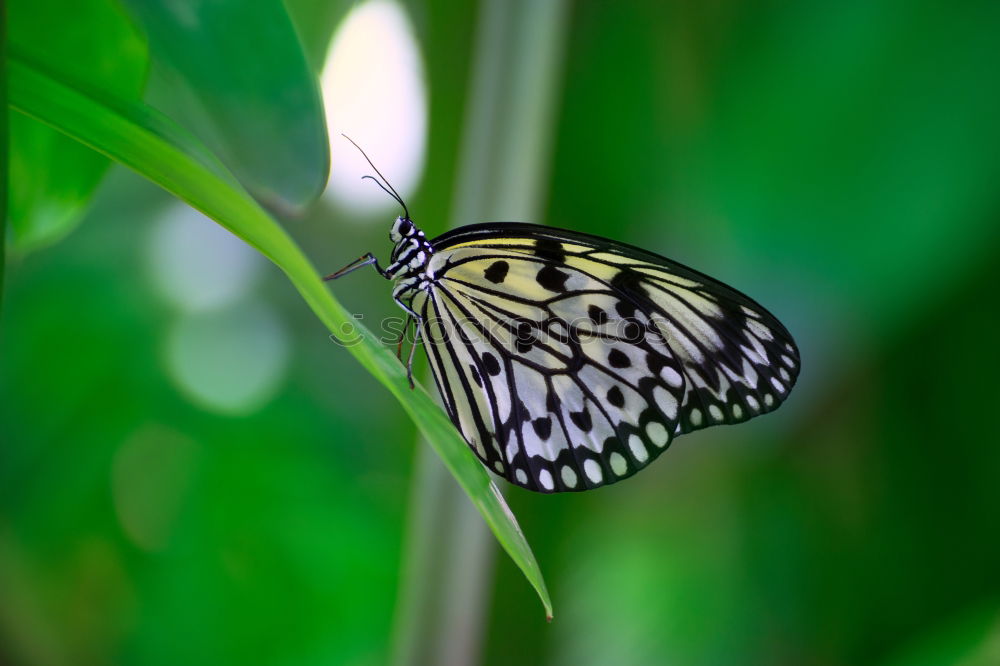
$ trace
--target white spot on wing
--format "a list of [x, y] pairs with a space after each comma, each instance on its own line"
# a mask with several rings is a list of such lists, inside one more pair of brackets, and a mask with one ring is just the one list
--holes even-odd
[[762, 340], [769, 341], [773, 340], [773, 334], [769, 329], [759, 322], [755, 320], [747, 320], [747, 327], [754, 335]]
[[603, 473], [600, 465], [594, 459], [587, 459], [584, 463], [584, 471], [591, 483], [596, 484], [600, 484], [603, 478]]
[[699, 426], [702, 422], [702, 416], [701, 411], [697, 408], [692, 408], [689, 415], [689, 420], [693, 426]]
[[619, 452], [614, 452], [609, 456], [609, 461], [613, 471], [618, 477], [624, 476], [627, 472], [627, 464], [625, 459]]
[[672, 367], [666, 366], [661, 371], [661, 376], [670, 386], [677, 387], [681, 386], [683, 382], [683, 379], [679, 373]]
[[646, 434], [656, 447], [662, 447], [666, 445], [669, 440], [669, 433], [662, 423], [656, 421], [652, 421], [646, 425]]
[[758, 376], [756, 371], [753, 366], [748, 360], [744, 359], [743, 366], [743, 376], [745, 381], [750, 388], [757, 388]]
[[514, 459], [518, 452], [518, 443], [516, 435], [512, 430], [509, 435], [509, 440], [506, 449], [506, 456], [508, 463], [513, 463]]
[[[756, 350], [741, 345], [740, 350], [742, 354], [756, 365], [767, 365], [768, 363], [764, 357], [759, 354]], [[752, 341], [756, 343], [756, 340]], [[759, 343], [757, 343], [758, 347]]]
[[549, 471], [545, 469], [540, 470], [538, 475], [538, 479], [542, 487], [547, 490], [553, 490], [553, 480], [551, 475]]
[[668, 335], [665, 336], [668, 342], [676, 342], [680, 344], [683, 350], [692, 361], [696, 363], [701, 363], [705, 360], [701, 350], [687, 335], [670, 322], [665, 321], [658, 322], [667, 329]]
[[648, 453], [641, 439], [638, 435], [632, 434], [628, 440], [628, 445], [635, 459], [640, 463], [645, 462], [648, 458]]
[[656, 406], [660, 408], [667, 417], [672, 420], [676, 419], [678, 403], [676, 398], [663, 388], [657, 385], [653, 392], [653, 398]]
[[564, 485], [569, 488], [575, 488], [578, 480], [575, 472], [570, 466], [563, 466], [561, 472], [561, 477]]

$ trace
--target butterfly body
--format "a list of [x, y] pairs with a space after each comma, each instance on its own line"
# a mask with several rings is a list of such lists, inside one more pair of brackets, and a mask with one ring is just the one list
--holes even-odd
[[752, 299], [712, 278], [646, 250], [587, 234], [522, 223], [487, 223], [458, 228], [431, 241], [406, 217], [397, 218], [389, 235], [394, 244], [391, 262], [383, 271], [370, 253], [331, 277], [337, 277], [368, 263], [394, 282], [393, 298], [415, 321], [448, 414], [470, 446], [488, 468], [520, 486], [540, 492], [580, 491], [606, 485], [635, 474], [663, 452], [677, 435], [716, 424], [738, 423], [776, 408], [790, 392], [799, 371], [799, 352], [784, 326]]
[[430, 285], [427, 274], [427, 265], [434, 251], [432, 244], [427, 240], [423, 231], [419, 229], [409, 219], [398, 217], [390, 230], [390, 239], [395, 243], [391, 256], [391, 262], [382, 273], [384, 277], [394, 280], [393, 298], [401, 307], [412, 315], [417, 316], [409, 306], [417, 292], [429, 290]]

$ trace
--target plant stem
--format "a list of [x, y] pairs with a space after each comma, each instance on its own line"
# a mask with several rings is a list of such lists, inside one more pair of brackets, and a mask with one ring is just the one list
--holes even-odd
[[5, 282], [7, 220], [8, 212], [9, 182], [10, 178], [9, 169], [10, 162], [9, 155], [9, 113], [7, 97], [7, 8], [5, 0], [0, 0], [0, 314], [2, 310]]
[[[539, 220], [549, 162], [552, 119], [559, 87], [565, 28], [568, 16], [566, 0], [485, 0], [481, 3], [474, 62], [451, 218], [453, 227], [490, 219]], [[470, 503], [423, 441], [418, 443], [393, 641], [393, 663], [400, 666], [412, 664], [465, 665], [478, 662], [485, 625], [495, 556], [494, 542]]]

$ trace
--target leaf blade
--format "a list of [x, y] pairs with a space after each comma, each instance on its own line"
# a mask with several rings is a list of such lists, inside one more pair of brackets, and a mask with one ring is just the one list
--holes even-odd
[[315, 77], [309, 67], [294, 28], [281, 2], [244, 2], [240, 0], [188, 3], [125, 0], [124, 4], [144, 27], [163, 84], [153, 104], [178, 120], [216, 152], [256, 199], [273, 208], [295, 212], [316, 199], [325, 188], [329, 166], [329, 152], [323, 108]]

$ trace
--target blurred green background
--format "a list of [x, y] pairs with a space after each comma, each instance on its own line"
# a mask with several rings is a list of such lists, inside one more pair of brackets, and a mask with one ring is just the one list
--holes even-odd
[[[779, 412], [735, 428], [717, 428], [683, 437], [657, 464], [625, 483], [583, 494], [543, 496], [512, 488], [505, 491], [546, 576], [557, 618], [546, 625], [536, 595], [504, 554], [485, 568], [484, 624], [476, 633], [433, 638], [468, 643], [472, 660], [486, 664], [1000, 664], [1000, 421], [996, 418], [1000, 271], [1000, 2], [852, 1], [838, 3], [650, 2], [566, 4], [557, 15], [554, 107], [536, 147], [546, 153], [540, 222], [605, 235], [661, 252], [740, 287], [780, 316], [799, 341], [804, 365], [799, 385]], [[414, 428], [388, 393], [335, 344], [278, 270], [222, 230], [139, 177], [12, 110], [7, 262], [0, 343], [0, 664], [377, 664], [389, 661], [401, 588], [416, 442]], [[319, 0], [249, 3], [11, 0], [7, 8], [11, 47], [85, 85], [148, 101], [202, 138], [277, 215], [318, 266], [333, 271], [368, 249], [384, 257], [393, 209], [376, 190], [366, 204], [319, 194], [328, 145], [311, 77], [321, 72], [333, 35], [370, 4]], [[422, 100], [401, 95], [386, 120], [395, 130], [416, 116], [409, 209], [431, 236], [446, 229], [460, 177], [466, 112], [482, 88], [472, 63], [490, 28], [476, 3], [412, 1], [399, 5], [414, 41]], [[337, 295], [369, 324], [396, 313], [387, 284], [370, 273], [335, 284]], [[355, 180], [364, 173], [348, 143], [333, 142], [332, 160]], [[376, 85], [385, 62], [355, 59], [356, 85]], [[362, 39], [378, 52], [401, 39], [378, 22]], [[329, 114], [354, 102], [350, 89], [324, 95]], [[379, 145], [369, 153], [392, 181], [394, 156]], [[527, 30], [503, 36], [512, 47], [539, 37]], [[509, 89], [497, 113], [518, 99]]]

